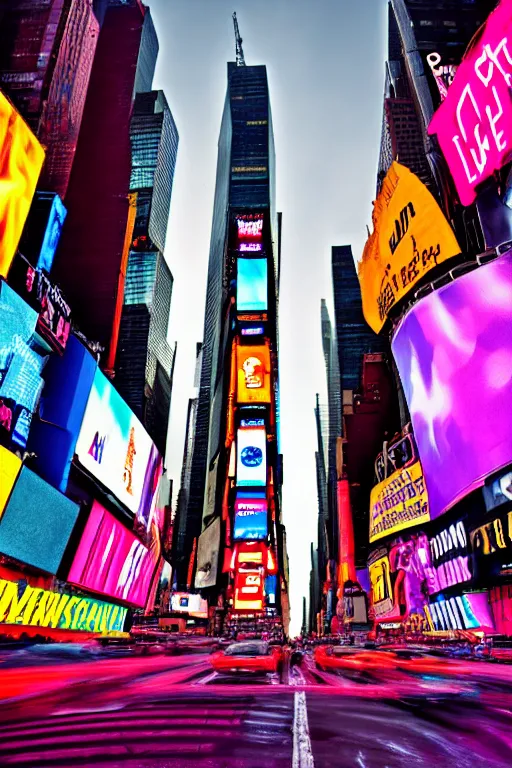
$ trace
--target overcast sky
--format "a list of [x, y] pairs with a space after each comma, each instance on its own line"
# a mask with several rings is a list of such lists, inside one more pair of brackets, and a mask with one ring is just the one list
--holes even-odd
[[356, 260], [361, 254], [374, 196], [381, 123], [384, 74], [386, 0], [148, 0], [161, 44], [154, 86], [165, 90], [180, 136], [166, 251], [174, 279], [169, 338], [179, 344], [172, 399], [168, 465], [177, 493], [183, 452], [187, 404], [192, 392], [196, 342], [202, 339], [207, 272], [219, 130], [226, 89], [226, 62], [236, 60], [231, 13], [237, 11], [247, 65], [267, 65], [277, 158], [277, 208], [283, 213], [280, 315], [281, 436], [284, 459], [283, 515], [287, 531], [291, 573], [292, 633], [300, 631], [303, 595], [309, 595], [310, 541], [316, 541], [317, 497], [314, 454], [316, 443], [314, 416], [315, 393], [326, 390], [321, 340], [320, 299], [326, 298], [332, 307], [330, 246], [351, 243]]

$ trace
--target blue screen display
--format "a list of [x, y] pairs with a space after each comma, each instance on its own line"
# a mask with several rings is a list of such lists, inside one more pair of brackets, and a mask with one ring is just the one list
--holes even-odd
[[234, 540], [263, 540], [267, 538], [268, 528], [268, 516], [267, 512], [268, 508], [265, 494], [260, 494], [252, 492], [242, 492], [238, 491], [235, 505]]
[[67, 215], [67, 210], [59, 196], [55, 194], [51, 208], [45, 233], [41, 249], [37, 263], [37, 268], [50, 272], [60, 238], [64, 222]]
[[240, 312], [254, 311], [256, 312], [268, 310], [267, 287], [267, 260], [259, 258], [248, 259], [244, 258], [238, 258], [237, 263], [237, 310]]

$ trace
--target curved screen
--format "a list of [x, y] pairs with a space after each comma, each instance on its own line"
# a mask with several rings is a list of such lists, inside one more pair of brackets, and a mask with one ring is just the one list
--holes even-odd
[[482, 485], [486, 477], [512, 461], [512, 306], [512, 250], [503, 256], [476, 269], [425, 297], [406, 315], [392, 342], [393, 352], [399, 371], [410, 412], [427, 487], [431, 518], [435, 518], [476, 487]]

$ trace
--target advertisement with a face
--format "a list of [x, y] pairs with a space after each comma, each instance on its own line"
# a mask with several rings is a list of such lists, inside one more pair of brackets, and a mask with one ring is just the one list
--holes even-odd
[[415, 305], [404, 318], [392, 341], [392, 348], [407, 400], [427, 487], [431, 519], [436, 518], [469, 492], [482, 485], [487, 477], [512, 461], [512, 410], [507, 406], [512, 397], [512, 379], [510, 375], [512, 364], [512, 251], [504, 255], [460, 277], [430, 294]]
[[28, 213], [45, 156], [43, 148], [26, 123], [4, 95], [0, 91], [0, 232], [0, 276], [6, 277], [17, 248]]
[[512, 6], [509, 0], [503, 0], [488, 18], [485, 27], [463, 59], [449, 88], [445, 99], [435, 114], [429, 126], [429, 133], [436, 135], [455, 182], [462, 205], [470, 205], [474, 200], [476, 187], [509, 160], [512, 147], [512, 101], [509, 96], [512, 77], [512, 47], [510, 41], [512, 30]]
[[151, 439], [140, 422], [103, 373], [98, 369], [95, 374], [76, 448], [76, 453], [80, 464], [96, 478], [136, 515], [139, 511], [143, 495], [146, 473], [153, 446]]
[[376, 333], [380, 332], [394, 306], [409, 293], [418, 282], [432, 269], [461, 251], [453, 232], [437, 203], [425, 185], [406, 167], [394, 162], [383, 181], [381, 190], [374, 204], [373, 217], [373, 232], [368, 239], [358, 269], [364, 315], [367, 322]]
[[267, 478], [266, 455], [266, 433], [265, 428], [256, 428], [252, 429], [238, 429], [237, 436], [237, 473], [236, 482], [238, 487], [261, 487], [266, 485]]
[[235, 579], [235, 588], [234, 609], [241, 611], [260, 611], [263, 609], [264, 587], [264, 581], [260, 570], [246, 568], [242, 568], [236, 572]]
[[237, 401], [242, 404], [255, 403], [271, 403], [270, 369], [270, 353], [267, 341], [264, 345], [245, 346], [239, 345], [237, 349], [237, 359], [238, 381]]
[[398, 532], [407, 528], [428, 522], [430, 519], [427, 493], [421, 463], [417, 461], [408, 466], [397, 470], [387, 478], [372, 489], [370, 499], [370, 530], [369, 541], [373, 542], [389, 534]]
[[69, 582], [83, 588], [142, 608], [146, 606], [148, 595], [159, 564], [159, 550], [146, 548], [139, 539], [119, 522], [95, 500], [68, 576]]
[[267, 500], [264, 494], [246, 493], [239, 491], [235, 502], [234, 534], [233, 535], [234, 540], [266, 540], [268, 532], [268, 507]]
[[268, 310], [267, 287], [267, 259], [257, 258], [242, 258], [240, 256], [237, 260], [237, 312], [247, 312], [254, 311], [259, 312]]
[[220, 518], [216, 518], [199, 536], [197, 548], [197, 561], [194, 585], [196, 589], [206, 588], [215, 586], [217, 579], [220, 546], [221, 530], [221, 522]]

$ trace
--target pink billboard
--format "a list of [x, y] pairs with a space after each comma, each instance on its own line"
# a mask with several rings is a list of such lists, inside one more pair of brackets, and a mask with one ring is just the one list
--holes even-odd
[[402, 321], [392, 341], [392, 348], [409, 408], [428, 493], [431, 519], [438, 517], [474, 489], [482, 485], [487, 477], [512, 462], [512, 296], [512, 250], [498, 258], [479, 267], [431, 293], [414, 305]]
[[482, 32], [465, 56], [443, 101], [430, 123], [429, 133], [436, 135], [455, 182], [462, 205], [470, 205], [475, 199], [475, 188], [512, 158], [512, 100], [509, 93], [512, 82], [512, 43], [507, 42], [512, 32], [512, 0], [502, 0], [496, 10], [490, 15]]
[[150, 549], [146, 548], [136, 536], [128, 530], [97, 502], [94, 503], [85, 529], [70, 570], [68, 581], [87, 590], [141, 607], [145, 607], [152, 584], [160, 564], [160, 555], [159, 536], [154, 537], [155, 545]]

